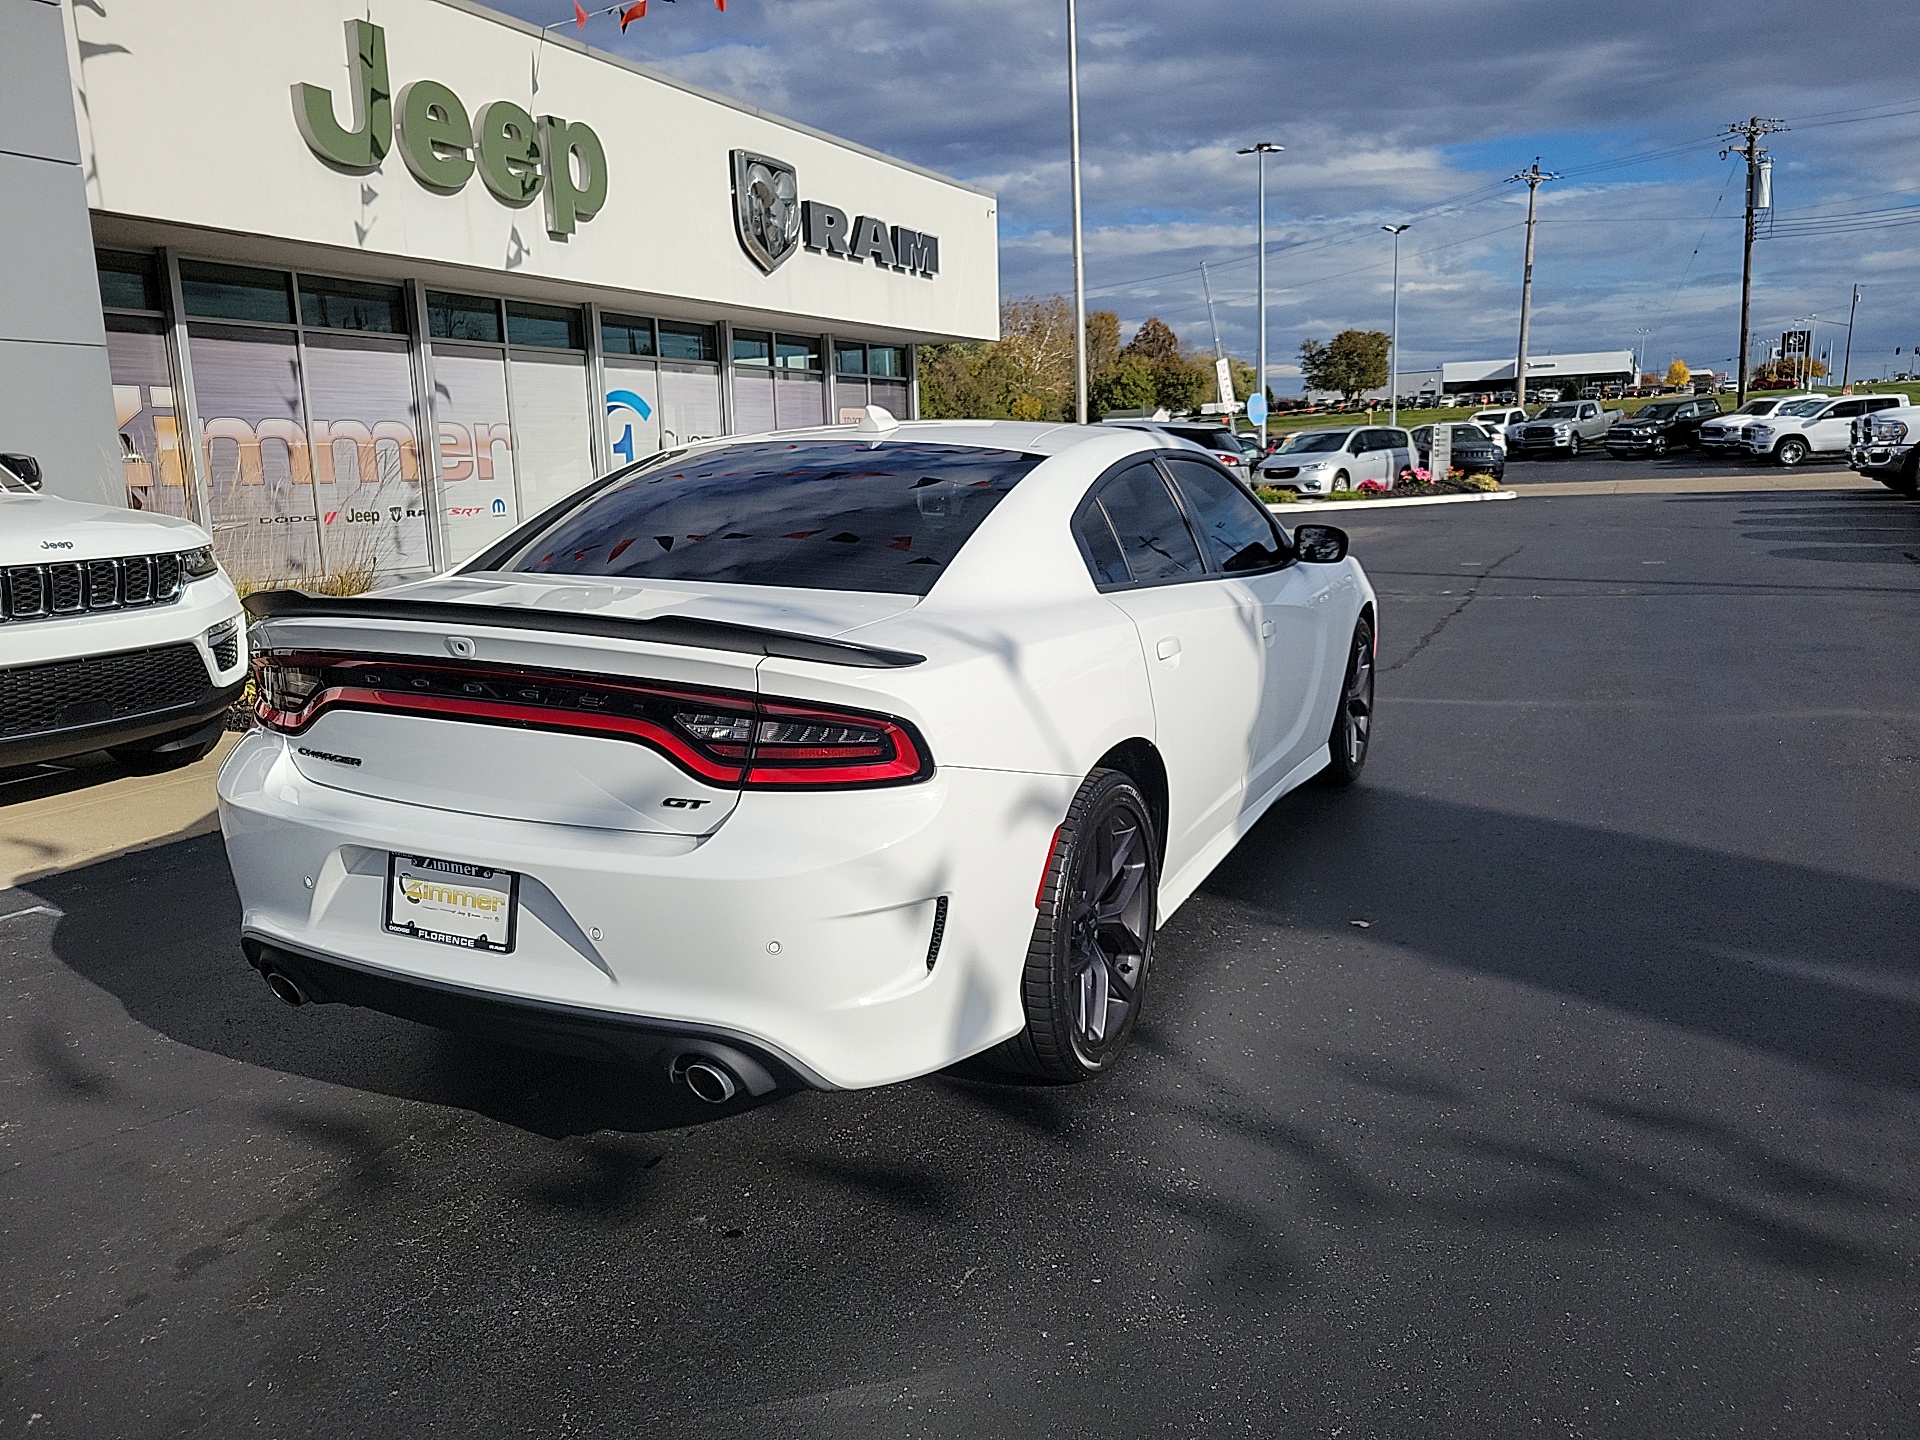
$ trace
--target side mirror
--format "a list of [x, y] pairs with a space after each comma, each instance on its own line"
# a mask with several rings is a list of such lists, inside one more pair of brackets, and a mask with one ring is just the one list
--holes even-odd
[[1348, 536], [1343, 530], [1329, 525], [1303, 524], [1294, 529], [1295, 557], [1303, 562], [1331, 564], [1343, 560], [1348, 552]]
[[0, 463], [30, 489], [37, 491], [42, 488], [43, 480], [41, 468], [35, 457], [23, 454], [0, 453]]

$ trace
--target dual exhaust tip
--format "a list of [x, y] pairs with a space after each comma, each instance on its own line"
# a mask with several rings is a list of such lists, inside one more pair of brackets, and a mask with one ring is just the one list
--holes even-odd
[[[712, 1105], [724, 1105], [745, 1089], [757, 1095], [774, 1089], [773, 1079], [744, 1056], [736, 1067], [714, 1055], [698, 1051], [685, 1051], [674, 1056], [668, 1067], [668, 1078], [675, 1085], [683, 1086], [699, 1100]], [[296, 1007], [313, 1002], [313, 998], [290, 973], [270, 964], [259, 966], [263, 980], [272, 993], [285, 1004]]]

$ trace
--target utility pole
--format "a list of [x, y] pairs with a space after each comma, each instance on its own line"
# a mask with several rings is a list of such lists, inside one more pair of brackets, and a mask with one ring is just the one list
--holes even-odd
[[1787, 129], [1781, 121], [1755, 116], [1745, 123], [1730, 126], [1723, 135], [1730, 140], [1744, 137], [1744, 144], [1730, 144], [1719, 152], [1723, 160], [1734, 154], [1743, 155], [1748, 169], [1745, 212], [1737, 406], [1744, 406], [1748, 393], [1748, 368], [1751, 314], [1752, 256], [1756, 230], [1756, 212], [1771, 209], [1771, 162], [1759, 142], [1763, 136]]
[[1217, 360], [1225, 357], [1219, 334], [1208, 272], [1208, 262], [1202, 261], [1200, 266], [1208, 311], [1211, 331]]
[[1397, 225], [1382, 225], [1382, 229], [1393, 236], [1392, 328], [1390, 334], [1390, 425], [1398, 427], [1397, 410], [1399, 369], [1398, 328], [1399, 304], [1399, 247], [1400, 235], [1411, 226], [1404, 223]]
[[[1266, 154], [1283, 152], [1284, 147], [1270, 142], [1262, 141], [1251, 147], [1240, 148], [1237, 154], [1255, 154], [1258, 173], [1258, 352], [1256, 386], [1264, 401], [1267, 387], [1268, 347], [1266, 264], [1267, 257], [1264, 167]], [[1260, 445], [1264, 453], [1268, 441], [1267, 421], [1263, 419], [1259, 426]]]
[[1526, 402], [1526, 378], [1530, 322], [1531, 289], [1534, 265], [1537, 191], [1541, 184], [1561, 177], [1554, 172], [1541, 172], [1537, 156], [1530, 169], [1508, 177], [1509, 183], [1525, 182], [1529, 192], [1519, 336], [1516, 360], [1516, 405], [1524, 409]]
[[1843, 360], [1842, 393], [1847, 393], [1850, 389], [1850, 367], [1851, 345], [1858, 302], [1861, 294], [1861, 287], [1856, 283], [1853, 288], [1850, 308], [1846, 343]]
[[1076, 317], [1075, 336], [1075, 384], [1076, 424], [1088, 424], [1088, 365], [1081, 170], [1081, 134], [1077, 50], [1077, 0], [1067, 0], [1068, 80], [1070, 112], [1070, 167], [1073, 263]]

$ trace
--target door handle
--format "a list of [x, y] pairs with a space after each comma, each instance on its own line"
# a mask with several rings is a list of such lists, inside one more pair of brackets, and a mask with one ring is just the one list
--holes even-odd
[[1275, 623], [1271, 620], [1264, 620], [1261, 625], [1261, 634], [1263, 641], [1271, 642], [1275, 632]]
[[1164, 661], [1170, 661], [1176, 659], [1182, 651], [1178, 637], [1167, 637], [1162, 639], [1157, 643], [1156, 652], [1158, 658]]

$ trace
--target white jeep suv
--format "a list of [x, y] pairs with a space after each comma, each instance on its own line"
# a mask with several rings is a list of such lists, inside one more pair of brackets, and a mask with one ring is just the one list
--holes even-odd
[[184, 520], [135, 510], [75, 502], [39, 494], [39, 466], [28, 456], [0, 455], [0, 768], [32, 764], [104, 749], [125, 766], [140, 771], [168, 770], [201, 758], [219, 741], [230, 705], [242, 690], [248, 664], [245, 631], [237, 592], [215, 561], [207, 532]]
[[1849, 449], [1853, 421], [1865, 415], [1902, 406], [1908, 403], [1904, 395], [1870, 395], [1846, 397], [1819, 397], [1782, 404], [1772, 415], [1746, 425], [1742, 443], [1748, 454], [1791, 467], [1816, 454], [1843, 454]]

